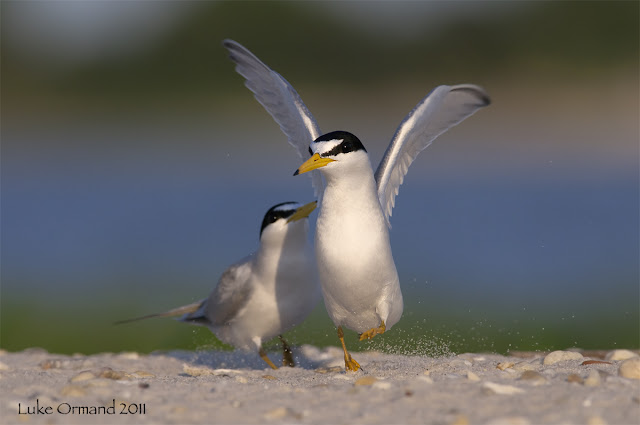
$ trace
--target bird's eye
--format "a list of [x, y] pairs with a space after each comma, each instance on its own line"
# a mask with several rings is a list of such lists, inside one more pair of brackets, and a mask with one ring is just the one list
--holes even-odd
[[341, 148], [342, 152], [349, 152], [351, 147], [349, 142], [345, 141], [343, 141], [341, 145]]
[[278, 219], [279, 218], [275, 215], [271, 215], [269, 219], [269, 222], [272, 223], [276, 222]]

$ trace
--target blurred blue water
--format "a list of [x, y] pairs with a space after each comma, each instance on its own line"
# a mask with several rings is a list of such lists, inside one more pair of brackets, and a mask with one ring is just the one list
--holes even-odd
[[[5, 151], [2, 175], [2, 287], [5, 300], [16, 294], [28, 294], [33, 301], [69, 303], [102, 295], [122, 286], [146, 295], [141, 312], [158, 310], [157, 300], [183, 290], [182, 303], [206, 294], [226, 266], [256, 248], [262, 215], [273, 204], [288, 200], [309, 201], [312, 194], [307, 180], [290, 176], [296, 165], [295, 156], [280, 157], [266, 149], [249, 158], [240, 150], [114, 149], [84, 148], [16, 155]], [[509, 177], [499, 173], [473, 178], [451, 178], [424, 170], [410, 172], [411, 179], [402, 187], [392, 219], [392, 246], [404, 289], [414, 299], [439, 297], [456, 310], [501, 304], [550, 311], [596, 311], [605, 304], [634, 311], [638, 310], [638, 179], [633, 169], [609, 174], [520, 174]]]

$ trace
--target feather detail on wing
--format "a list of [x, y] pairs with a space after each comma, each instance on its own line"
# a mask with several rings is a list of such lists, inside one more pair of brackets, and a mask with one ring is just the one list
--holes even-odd
[[[279, 125], [281, 129], [302, 160], [307, 160], [310, 156], [308, 151], [310, 143], [321, 135], [317, 123], [294, 88], [279, 74], [268, 67], [247, 49], [235, 41], [227, 39], [222, 42], [229, 52], [229, 57], [236, 65], [235, 70], [246, 79], [245, 86], [254, 93], [254, 97], [260, 103]], [[319, 171], [314, 171], [310, 173], [315, 194], [318, 199], [322, 194], [324, 185]]]
[[198, 324], [207, 325], [222, 325], [232, 321], [248, 302], [252, 289], [249, 283], [252, 271], [250, 259], [252, 257], [248, 257], [241, 261], [227, 268], [220, 278], [218, 284], [211, 294], [194, 313], [185, 315], [181, 320]]
[[378, 197], [386, 220], [389, 227], [396, 196], [407, 172], [409, 167], [419, 153], [431, 144], [433, 140], [450, 128], [458, 124], [481, 108], [490, 104], [490, 100], [486, 92], [480, 87], [474, 85], [466, 84], [453, 86], [438, 86], [427, 95], [405, 118], [398, 128], [378, 167], [375, 174], [378, 190]]

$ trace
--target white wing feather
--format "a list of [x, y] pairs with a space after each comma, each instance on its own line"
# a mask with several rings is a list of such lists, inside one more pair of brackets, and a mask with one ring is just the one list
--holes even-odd
[[[318, 125], [298, 94], [292, 86], [279, 74], [268, 67], [247, 49], [235, 41], [227, 39], [222, 42], [229, 52], [229, 57], [236, 65], [235, 70], [246, 79], [245, 86], [254, 93], [256, 99], [276, 121], [302, 160], [307, 160], [310, 156], [308, 151], [310, 143], [321, 135]], [[316, 198], [320, 199], [324, 189], [323, 181], [319, 171], [316, 170], [310, 173]]]
[[490, 100], [486, 92], [480, 87], [474, 85], [466, 84], [453, 86], [438, 86], [427, 95], [405, 118], [398, 128], [378, 167], [375, 174], [378, 190], [378, 197], [388, 225], [390, 225], [390, 219], [397, 194], [409, 167], [419, 153], [431, 144], [433, 140], [450, 128], [458, 124], [481, 108], [490, 104]]

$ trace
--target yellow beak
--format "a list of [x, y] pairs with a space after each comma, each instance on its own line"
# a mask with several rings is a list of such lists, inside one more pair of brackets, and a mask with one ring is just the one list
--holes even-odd
[[300, 207], [287, 219], [287, 223], [299, 220], [308, 217], [311, 213], [315, 209], [317, 205], [317, 200], [307, 204]]
[[294, 175], [302, 174], [327, 165], [328, 163], [336, 161], [333, 159], [320, 157], [319, 153], [315, 153], [312, 157], [305, 162], [295, 171]]

